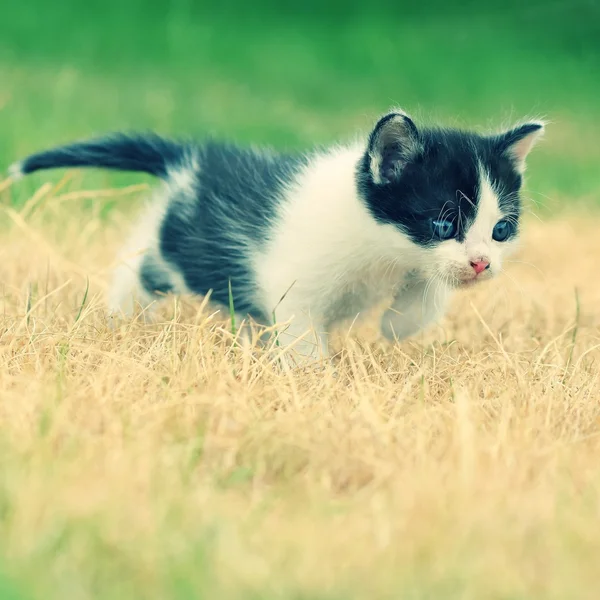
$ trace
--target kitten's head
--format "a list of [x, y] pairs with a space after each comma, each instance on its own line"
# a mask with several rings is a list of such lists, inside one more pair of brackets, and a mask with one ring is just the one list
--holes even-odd
[[467, 285], [491, 277], [500, 271], [503, 259], [515, 245], [518, 234], [521, 210], [520, 191], [526, 156], [543, 131], [543, 122], [528, 122], [498, 135], [486, 136], [450, 129], [418, 128], [407, 114], [396, 110], [381, 118], [369, 137], [367, 150], [359, 167], [358, 181], [361, 194], [372, 214], [378, 221], [396, 226], [422, 250], [418, 267], [428, 277], [437, 275], [453, 286]]

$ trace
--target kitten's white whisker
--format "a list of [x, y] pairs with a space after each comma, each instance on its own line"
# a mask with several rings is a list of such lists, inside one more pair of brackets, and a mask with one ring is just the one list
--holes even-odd
[[457, 190], [457, 194], [458, 194], [460, 199], [463, 199], [467, 201], [471, 206], [471, 207], [476, 208], [476, 206], [474, 202], [465, 194], [460, 190]]
[[505, 263], [514, 264], [518, 264], [528, 266], [532, 268], [538, 272], [543, 278], [546, 278], [547, 276], [538, 266], [532, 263], [519, 260], [507, 259], [506, 258]]
[[500, 271], [517, 287], [517, 289], [523, 299], [525, 295], [524, 291], [521, 285], [504, 269]]

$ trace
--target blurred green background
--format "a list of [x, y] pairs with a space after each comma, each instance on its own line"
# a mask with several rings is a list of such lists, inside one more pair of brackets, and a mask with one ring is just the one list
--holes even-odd
[[[4, 3], [0, 25], [0, 164], [4, 166], [32, 151], [63, 142], [116, 129], [152, 129], [164, 134], [212, 135], [291, 150], [348, 138], [367, 130], [377, 115], [392, 105], [400, 105], [418, 119], [479, 128], [494, 128], [528, 116], [542, 116], [551, 121], [546, 140], [531, 158], [528, 189], [541, 210], [578, 201], [593, 202], [600, 200], [600, 2], [596, 0], [563, 1], [415, 2], [375, 0], [365, 2], [307, 0], [287, 6], [271, 0], [223, 2], [220, 6], [186, 0], [164, 2], [136, 0], [26, 1]], [[88, 173], [78, 175], [75, 186], [115, 185], [140, 180], [140, 176]], [[11, 191], [15, 202], [23, 201], [40, 182], [60, 175], [48, 173], [34, 177]]]

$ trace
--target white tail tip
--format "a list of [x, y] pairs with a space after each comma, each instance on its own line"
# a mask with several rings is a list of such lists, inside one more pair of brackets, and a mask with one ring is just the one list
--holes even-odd
[[10, 166], [8, 170], [8, 174], [11, 179], [15, 181], [21, 179], [24, 175], [22, 168], [22, 162], [17, 162]]

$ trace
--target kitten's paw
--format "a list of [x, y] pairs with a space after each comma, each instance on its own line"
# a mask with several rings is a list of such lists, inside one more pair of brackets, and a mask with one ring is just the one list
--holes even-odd
[[392, 310], [389, 310], [383, 315], [380, 326], [380, 333], [385, 339], [393, 343], [399, 342], [418, 333], [422, 328], [422, 324], [415, 319], [411, 319]]

